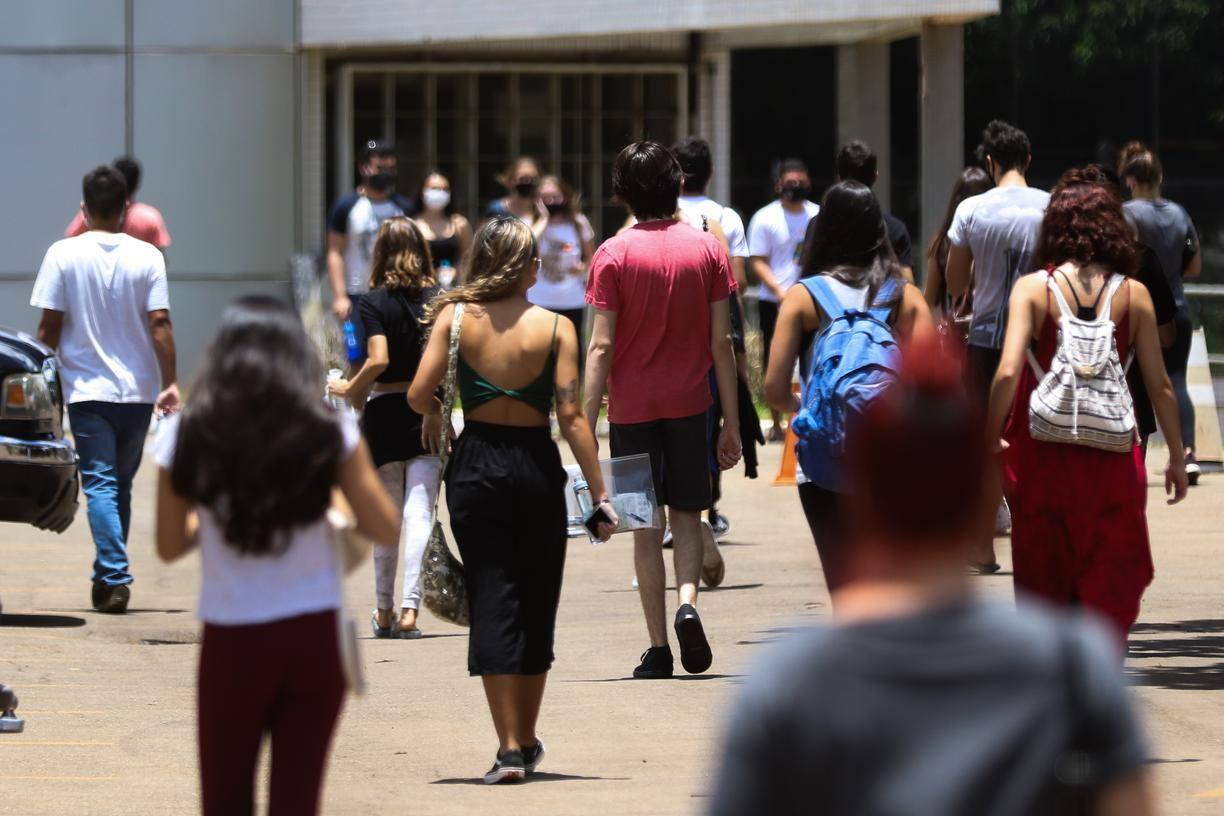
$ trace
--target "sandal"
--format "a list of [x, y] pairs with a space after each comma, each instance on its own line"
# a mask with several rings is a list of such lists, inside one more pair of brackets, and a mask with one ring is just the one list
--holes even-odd
[[387, 639], [392, 637], [395, 630], [394, 623], [390, 626], [384, 628], [379, 626], [377, 609], [371, 615], [370, 619], [373, 637], [377, 639]]
[[971, 572], [977, 575], [985, 576], [997, 573], [1001, 570], [1001, 566], [998, 562], [984, 563], [969, 562], [968, 566]]
[[415, 626], [407, 629], [402, 628], [398, 629], [396, 636], [400, 639], [406, 639], [408, 640], [419, 639], [423, 637], [423, 633], [421, 629]]

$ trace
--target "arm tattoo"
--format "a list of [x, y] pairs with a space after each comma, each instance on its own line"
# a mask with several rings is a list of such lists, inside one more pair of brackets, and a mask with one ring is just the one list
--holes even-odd
[[577, 401], [578, 389], [578, 381], [575, 377], [566, 385], [556, 387], [556, 397], [558, 403], [574, 403]]

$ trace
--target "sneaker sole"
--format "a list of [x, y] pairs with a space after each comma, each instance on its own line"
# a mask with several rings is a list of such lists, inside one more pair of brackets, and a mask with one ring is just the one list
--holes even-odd
[[489, 785], [511, 782], [518, 782], [524, 780], [526, 775], [526, 768], [516, 768], [514, 769], [503, 769], [493, 773], [486, 774], [483, 778], [484, 784]]
[[694, 616], [675, 623], [674, 628], [679, 642], [681, 663], [686, 672], [690, 674], [699, 674], [705, 672], [712, 664], [712, 651], [705, 635], [703, 626], [699, 617]]
[[633, 678], [636, 679], [654, 680], [661, 679], [671, 679], [674, 675], [674, 670], [671, 672], [638, 672], [636, 669], [633, 673]]

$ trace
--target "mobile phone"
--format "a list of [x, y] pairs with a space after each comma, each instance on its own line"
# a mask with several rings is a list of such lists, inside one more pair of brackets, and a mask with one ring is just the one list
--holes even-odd
[[612, 519], [605, 508], [605, 505], [601, 503], [594, 508], [584, 519], [584, 524], [592, 536], [599, 537], [598, 525], [602, 523], [608, 524], [612, 524]]

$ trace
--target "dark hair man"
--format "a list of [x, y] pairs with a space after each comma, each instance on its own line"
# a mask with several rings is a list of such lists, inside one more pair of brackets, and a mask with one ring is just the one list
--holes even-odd
[[[741, 458], [735, 368], [727, 300], [736, 287], [722, 242], [675, 219], [682, 178], [681, 166], [666, 146], [646, 140], [629, 145], [616, 158], [611, 176], [614, 194], [631, 209], [638, 223], [602, 244], [592, 259], [586, 299], [595, 310], [585, 381], [585, 410], [589, 421], [597, 420], [606, 389], [612, 456], [649, 454], [660, 515], [670, 516], [679, 606], [674, 621], [683, 667], [692, 674], [706, 671], [714, 658], [695, 607], [703, 558], [701, 515], [711, 504], [706, 418], [712, 399], [708, 377], [713, 367], [725, 418], [718, 442], [719, 467], [730, 468]], [[671, 678], [673, 658], [666, 629], [666, 589], [662, 525], [634, 533], [634, 560], [650, 643], [633, 675], [639, 678]]]
[[834, 592], [835, 624], [790, 635], [761, 661], [737, 703], [709, 811], [714, 816], [821, 814], [828, 816], [893, 813], [963, 816], [1072, 813], [1144, 816], [1152, 812], [1146, 745], [1122, 676], [1115, 646], [1098, 622], [1033, 604], [1014, 607], [973, 598], [963, 564], [968, 550], [992, 520], [997, 472], [987, 448], [984, 419], [964, 396], [958, 365], [942, 358], [935, 338], [908, 353], [900, 383], [872, 403], [860, 422], [848, 429], [846, 456], [850, 488], [846, 495], [853, 534], [847, 545], [849, 579]]
[[[751, 269], [760, 282], [758, 308], [763, 341], [762, 369], [767, 371], [769, 353], [780, 304], [786, 292], [799, 278], [799, 261], [808, 224], [819, 211], [819, 205], [808, 200], [813, 188], [806, 165], [798, 159], [786, 159], [779, 163], [775, 179], [775, 188], [778, 198], [758, 211], [750, 220], [748, 235]], [[781, 414], [771, 408], [772, 426], [769, 437], [770, 441], [782, 441]]]
[[[334, 312], [339, 320], [346, 320], [356, 308], [362, 295], [368, 291], [372, 250], [381, 222], [391, 217], [416, 214], [412, 204], [396, 190], [398, 174], [396, 151], [390, 142], [371, 140], [363, 149], [358, 165], [361, 182], [355, 191], [339, 197], [333, 204], [328, 215], [327, 268], [332, 290]], [[365, 345], [361, 321], [354, 320], [359, 346], [364, 357]]]
[[99, 612], [120, 613], [127, 611], [132, 580], [126, 548], [130, 524], [132, 483], [139, 466], [154, 406], [162, 414], [176, 412], [180, 404], [164, 257], [153, 245], [120, 232], [130, 193], [123, 175], [113, 167], [99, 166], [84, 176], [82, 210], [88, 231], [78, 236], [63, 239], [50, 246], [36, 279], [30, 303], [42, 311], [37, 338], [59, 352], [63, 391], [80, 460], [81, 479], [96, 550], [91, 601]]
[[[120, 173], [126, 182], [128, 203], [121, 226], [122, 232], [153, 245], [164, 252], [173, 243], [161, 213], [156, 207], [134, 199], [140, 184], [142, 172], [140, 163], [134, 158], [129, 156], [115, 158], [111, 166]], [[83, 210], [79, 210], [65, 230], [65, 237], [74, 237], [89, 230], [85, 218]]]
[[[836, 181], [855, 180], [872, 189], [879, 177], [877, 157], [871, 150], [867, 143], [861, 140], [852, 140], [840, 149], [835, 160], [834, 169]], [[884, 211], [883, 215], [889, 240], [906, 277], [910, 282], [914, 283], [912, 249], [912, 244], [909, 232], [903, 221], [890, 213]]]

